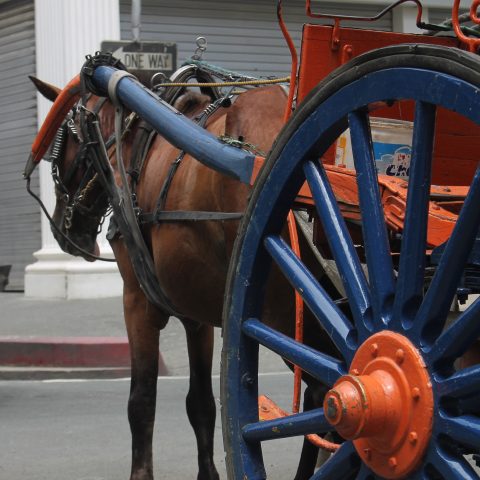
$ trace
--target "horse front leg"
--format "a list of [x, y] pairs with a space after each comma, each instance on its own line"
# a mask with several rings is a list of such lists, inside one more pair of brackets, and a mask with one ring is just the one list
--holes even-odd
[[160, 329], [158, 319], [159, 313], [151, 307], [140, 290], [124, 293], [124, 309], [131, 354], [131, 383], [128, 404], [128, 416], [132, 437], [132, 464], [130, 480], [153, 480], [152, 442], [155, 414], [159, 353], [159, 337]]
[[214, 432], [216, 416], [216, 407], [212, 389], [212, 382], [211, 378], [213, 349], [213, 326], [185, 323], [189, 359], [190, 373], [189, 389], [186, 400], [186, 407], [189, 420], [194, 430], [197, 442], [199, 472], [196, 480], [219, 480], [219, 475], [214, 464], [213, 456], [214, 444]]

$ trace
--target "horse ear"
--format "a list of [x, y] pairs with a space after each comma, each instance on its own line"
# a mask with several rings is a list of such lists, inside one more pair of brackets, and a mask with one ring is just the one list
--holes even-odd
[[55, 101], [61, 90], [61, 89], [39, 79], [33, 76], [29, 76], [29, 78], [33, 83], [37, 89], [44, 97], [53, 102]]

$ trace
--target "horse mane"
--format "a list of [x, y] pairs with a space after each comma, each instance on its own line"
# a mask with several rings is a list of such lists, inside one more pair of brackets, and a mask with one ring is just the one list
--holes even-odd
[[198, 109], [199, 106], [211, 102], [210, 97], [201, 93], [188, 90], [177, 99], [174, 103], [174, 108], [186, 115]]

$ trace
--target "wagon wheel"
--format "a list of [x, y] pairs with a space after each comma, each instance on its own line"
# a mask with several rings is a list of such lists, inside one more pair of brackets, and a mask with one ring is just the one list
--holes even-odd
[[[260, 444], [279, 438], [338, 430], [344, 440], [339, 450], [313, 475], [313, 479], [441, 478], [450, 479], [480, 478], [463, 454], [480, 453], [480, 364], [457, 370], [453, 364], [480, 335], [480, 301], [476, 301], [449, 326], [444, 325], [476, 236], [480, 219], [480, 168], [475, 174], [456, 225], [427, 289], [425, 279], [427, 218], [436, 110], [439, 105], [480, 124], [480, 60], [475, 56], [457, 50], [426, 46], [404, 45], [382, 49], [360, 56], [325, 79], [306, 99], [280, 135], [257, 182], [240, 233], [230, 271], [229, 287], [225, 308], [224, 345], [222, 364], [222, 417], [229, 479], [266, 479]], [[392, 261], [371, 151], [371, 137], [367, 109], [378, 102], [394, 103], [398, 99], [412, 99], [415, 103], [414, 133], [406, 216], [399, 261]], [[347, 318], [280, 236], [288, 211], [305, 180], [312, 191], [316, 209], [344, 283], [353, 320]], [[322, 408], [267, 422], [258, 422], [258, 348], [260, 344], [291, 361], [330, 388]], [[263, 286], [273, 261], [302, 297], [340, 351], [340, 361], [298, 343], [262, 323]], [[322, 165], [318, 160], [348, 125], [350, 129], [358, 184], [368, 280]]]

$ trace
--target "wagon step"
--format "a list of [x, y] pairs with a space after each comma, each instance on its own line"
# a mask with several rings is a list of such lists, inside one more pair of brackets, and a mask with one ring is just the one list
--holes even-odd
[[[275, 402], [265, 395], [261, 395], [258, 400], [259, 408], [259, 417], [260, 421], [267, 421], [292, 415], [279, 407]], [[332, 453], [338, 450], [340, 445], [330, 442], [315, 434], [310, 434], [305, 436], [312, 444], [322, 449]]]

